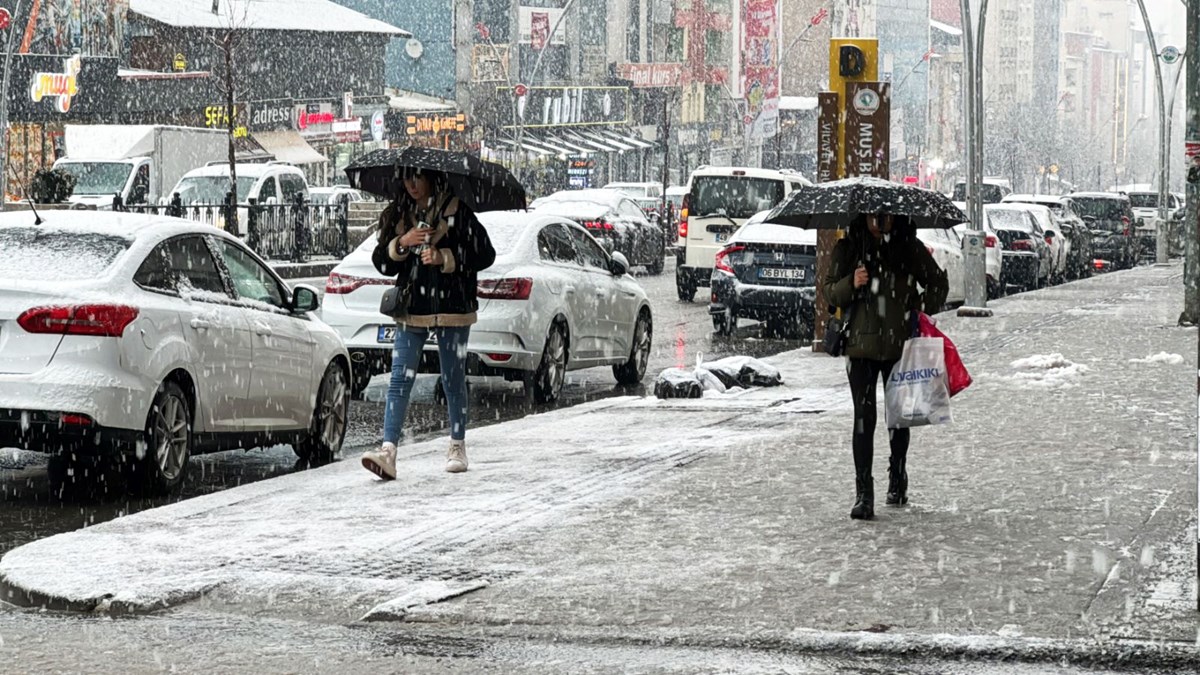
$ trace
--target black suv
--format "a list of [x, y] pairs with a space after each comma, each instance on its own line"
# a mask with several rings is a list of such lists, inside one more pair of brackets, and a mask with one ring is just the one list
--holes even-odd
[[1135, 219], [1131, 201], [1128, 196], [1122, 193], [1095, 192], [1091, 193], [1074, 193], [1070, 196], [1077, 211], [1093, 234], [1093, 254], [1099, 261], [1105, 261], [1115, 269], [1131, 269], [1138, 261], [1141, 249], [1141, 241], [1135, 230]]

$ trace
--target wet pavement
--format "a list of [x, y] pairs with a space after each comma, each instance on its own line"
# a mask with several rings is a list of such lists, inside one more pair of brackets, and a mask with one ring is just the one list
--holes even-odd
[[[172, 497], [145, 499], [112, 494], [52, 495], [44, 455], [0, 448], [0, 556], [19, 545], [51, 535], [92, 525], [130, 513], [302, 470], [289, 446], [225, 452], [193, 457], [190, 473], [180, 493]], [[799, 342], [768, 338], [759, 324], [743, 320], [743, 326], [732, 339], [714, 335], [702, 292], [693, 303], [680, 303], [676, 297], [673, 260], [669, 260], [663, 275], [637, 277], [649, 296], [654, 316], [654, 343], [646, 378], [640, 387], [617, 386], [608, 367], [570, 372], [560, 402], [542, 406], [525, 397], [521, 385], [496, 378], [471, 378], [472, 426], [483, 426], [612, 396], [645, 394], [657, 373], [668, 367], [694, 364], [697, 358], [711, 359], [736, 354], [765, 356], [796, 348]], [[342, 457], [352, 457], [379, 440], [387, 382], [387, 374], [375, 377], [366, 393], [366, 400], [352, 402], [349, 427]], [[439, 434], [449, 426], [444, 406], [434, 402], [435, 375], [421, 375], [409, 411], [408, 431], [415, 439]], [[305, 283], [323, 290], [324, 278], [294, 279], [290, 284]]]

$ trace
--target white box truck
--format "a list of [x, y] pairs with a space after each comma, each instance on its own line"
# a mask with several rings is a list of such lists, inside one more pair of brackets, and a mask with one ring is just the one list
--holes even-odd
[[69, 203], [101, 208], [110, 208], [115, 195], [120, 195], [125, 204], [160, 204], [170, 199], [169, 191], [188, 170], [228, 158], [227, 134], [225, 130], [155, 125], [66, 125], [64, 134], [65, 156], [55, 162], [54, 167], [63, 169], [76, 177], [77, 182]]

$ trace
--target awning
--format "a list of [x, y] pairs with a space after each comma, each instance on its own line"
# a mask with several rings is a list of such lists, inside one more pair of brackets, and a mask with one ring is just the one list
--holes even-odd
[[[523, 138], [519, 149], [526, 151], [548, 156], [558, 155], [558, 153], [530, 142]], [[495, 140], [512, 148], [514, 151], [518, 149], [518, 145], [514, 139], [507, 137], [497, 137]]]
[[625, 150], [610, 141], [592, 132], [582, 130], [577, 132], [580, 137], [592, 144], [600, 148], [606, 152], [622, 152]]
[[596, 131], [595, 133], [606, 142], [622, 151], [638, 149], [637, 147], [623, 138], [624, 137], [617, 136], [600, 131]]
[[576, 142], [595, 149], [601, 152], [613, 152], [618, 150], [612, 146], [601, 142], [589, 134], [583, 132], [567, 133], [570, 139]]
[[268, 161], [276, 158], [275, 156], [264, 148], [252, 136], [236, 137], [234, 141], [235, 155], [235, 160], [240, 163], [250, 163]]
[[563, 137], [562, 135], [553, 133], [547, 133], [533, 138], [537, 142], [548, 147], [560, 149], [562, 154], [573, 155], [582, 155], [586, 156], [595, 152], [595, 150], [580, 143]]
[[623, 133], [609, 129], [605, 129], [597, 132], [604, 138], [623, 144], [631, 149], [644, 149], [653, 148], [654, 144], [644, 140], [637, 136]]
[[317, 164], [322, 164], [328, 161], [326, 157], [315, 150], [295, 130], [284, 130], [282, 131], [256, 132], [252, 135], [261, 146], [276, 157], [280, 161], [296, 165]]

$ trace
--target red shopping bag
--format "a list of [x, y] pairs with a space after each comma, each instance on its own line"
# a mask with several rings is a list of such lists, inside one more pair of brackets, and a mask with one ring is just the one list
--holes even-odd
[[927, 314], [919, 313], [919, 337], [925, 337], [942, 338], [944, 342], [945, 362], [948, 388], [951, 398], [971, 385], [972, 379], [961, 359], [953, 342], [939, 330]]

